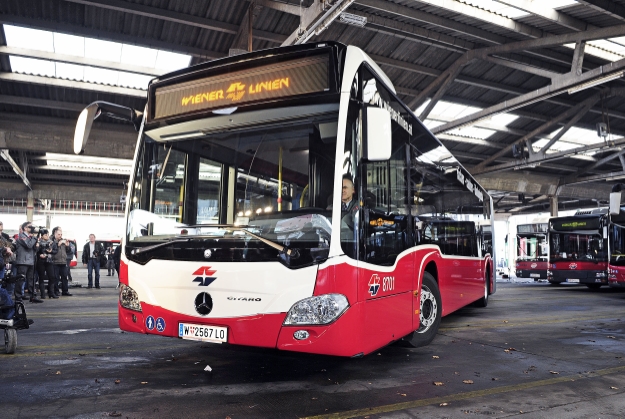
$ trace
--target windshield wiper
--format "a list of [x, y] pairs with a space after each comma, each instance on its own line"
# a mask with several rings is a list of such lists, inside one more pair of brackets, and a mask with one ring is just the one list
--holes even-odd
[[176, 237], [167, 240], [167, 241], [153, 245], [131, 250], [131, 254], [135, 255], [150, 251], [163, 247], [167, 246], [174, 243], [178, 243], [187, 242], [191, 240], [191, 238], [180, 238]]
[[217, 228], [228, 229], [236, 231], [241, 231], [253, 237], [284, 254], [294, 259], [299, 257], [299, 252], [295, 249], [291, 249], [286, 246], [283, 246], [277, 243], [262, 237], [242, 227], [229, 224], [196, 224], [198, 225], [181, 226], [181, 228], [197, 228], [208, 227]]

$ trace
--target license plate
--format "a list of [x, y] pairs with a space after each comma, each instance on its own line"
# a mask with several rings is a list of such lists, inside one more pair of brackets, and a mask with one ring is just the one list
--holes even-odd
[[581, 281], [578, 279], [567, 279], [567, 281], [565, 282], [572, 283], [578, 283]]
[[540, 274], [530, 274], [530, 277], [535, 278], [540, 278]]
[[179, 323], [179, 337], [184, 339], [201, 341], [218, 343], [227, 342], [228, 329], [225, 327], [191, 324], [183, 323]]

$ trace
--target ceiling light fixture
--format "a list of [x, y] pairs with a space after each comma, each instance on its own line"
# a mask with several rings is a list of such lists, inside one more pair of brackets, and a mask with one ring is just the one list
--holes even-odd
[[572, 94], [610, 81], [620, 78], [625, 74], [625, 70], [621, 71], [597, 78], [568, 89], [568, 94]]
[[343, 12], [340, 16], [339, 21], [354, 26], [361, 27], [361, 28], [365, 26], [367, 22], [367, 18], [362, 16], [357, 15], [345, 12]]

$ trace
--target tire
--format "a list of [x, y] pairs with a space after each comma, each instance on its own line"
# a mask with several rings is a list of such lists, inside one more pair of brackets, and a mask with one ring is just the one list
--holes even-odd
[[586, 284], [587, 287], [591, 290], [599, 290], [601, 286], [601, 284]]
[[15, 329], [11, 328], [4, 329], [5, 346], [5, 350], [6, 354], [12, 354], [15, 352], [17, 345], [17, 332]]
[[487, 307], [488, 303], [490, 287], [490, 279], [488, 278], [488, 274], [485, 283], [484, 292], [484, 296], [480, 299], [475, 302], [474, 305], [481, 308]]
[[560, 282], [552, 281], [548, 281], [550, 285], [554, 286], [558, 286], [562, 284]]
[[432, 342], [438, 331], [440, 325], [442, 313], [442, 306], [439, 288], [433, 276], [427, 272], [424, 272], [420, 296], [420, 327], [415, 331], [401, 340], [416, 348], [425, 346]]

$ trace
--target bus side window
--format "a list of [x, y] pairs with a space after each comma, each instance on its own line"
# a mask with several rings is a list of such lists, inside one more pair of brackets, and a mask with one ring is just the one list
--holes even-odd
[[367, 210], [369, 216], [365, 218], [364, 234], [365, 262], [383, 266], [391, 266], [395, 263], [397, 256], [406, 248], [407, 216], [395, 216], [370, 210]]

